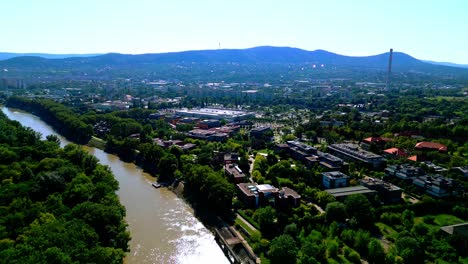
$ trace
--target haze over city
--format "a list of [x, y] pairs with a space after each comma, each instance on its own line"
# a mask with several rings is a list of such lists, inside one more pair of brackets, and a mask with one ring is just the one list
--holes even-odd
[[465, 51], [468, 44], [464, 16], [468, 10], [468, 2], [460, 0], [442, 1], [372, 1], [368, 0], [350, 1], [245, 1], [216, 1], [212, 0], [190, 1], [154, 1], [146, 0], [124, 1], [69, 1], [47, 0], [42, 1], [21, 0], [3, 2], [0, 23], [2, 27], [2, 39], [0, 51], [5, 52], [80, 53], [100, 53], [115, 52], [132, 54], [170, 52], [187, 50], [244, 48], [266, 45], [295, 47], [308, 50], [324, 49], [336, 53], [353, 56], [366, 56], [386, 52], [390, 48], [407, 53], [419, 59], [468, 64], [468, 55]]

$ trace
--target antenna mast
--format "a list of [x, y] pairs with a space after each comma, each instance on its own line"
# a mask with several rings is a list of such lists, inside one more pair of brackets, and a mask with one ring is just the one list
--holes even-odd
[[390, 88], [391, 76], [392, 66], [393, 54], [393, 50], [391, 47], [389, 54], [388, 69], [387, 73], [386, 90], [388, 91]]

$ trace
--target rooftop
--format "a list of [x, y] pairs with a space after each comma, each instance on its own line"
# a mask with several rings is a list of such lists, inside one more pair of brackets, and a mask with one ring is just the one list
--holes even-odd
[[391, 138], [379, 137], [369, 137], [362, 140], [365, 141], [367, 143], [382, 143], [392, 141], [392, 139]]
[[260, 184], [262, 185], [257, 185], [257, 189], [260, 191], [264, 192], [268, 191], [277, 190], [277, 188], [269, 184]]
[[400, 156], [405, 157], [407, 155], [405, 151], [401, 149], [397, 148], [388, 148], [390, 149], [385, 149], [384, 151], [385, 153], [397, 156]]
[[365, 194], [376, 193], [376, 191], [372, 190], [369, 189], [363, 186], [354, 186], [350, 187], [339, 188], [331, 189], [324, 190], [333, 196], [336, 197], [340, 197], [347, 196], [355, 194]]
[[238, 166], [237, 164], [228, 164], [226, 165], [225, 166], [225, 170], [229, 172], [234, 178], [244, 178], [245, 176], [245, 175], [242, 171]]
[[238, 186], [238, 187], [245, 195], [249, 196], [253, 196], [258, 195], [257, 184], [253, 183], [240, 183], [236, 185]]
[[309, 152], [315, 150], [315, 148], [306, 144], [296, 141], [287, 141], [287, 143], [289, 146], [293, 146], [298, 148], [304, 151]]
[[415, 148], [420, 149], [424, 149], [422, 148], [428, 149], [432, 149], [444, 152], [447, 152], [447, 146], [444, 145], [436, 142], [430, 142], [422, 141], [424, 142], [420, 142], [415, 145]]
[[440, 175], [420, 175], [422, 176], [418, 176], [414, 181], [414, 182], [419, 181], [419, 182], [423, 182], [426, 184], [434, 185], [439, 186], [450, 186], [457, 185], [457, 181], [453, 180], [454, 179], [444, 177]]
[[333, 150], [337, 150], [346, 153], [351, 154], [357, 157], [368, 159], [377, 159], [381, 158], [381, 156], [368, 151], [367, 151], [360, 149], [358, 145], [349, 143], [344, 143], [342, 144], [333, 144], [328, 147], [332, 149]]
[[323, 172], [322, 175], [324, 175], [324, 176], [332, 179], [349, 178], [350, 178], [349, 176], [341, 172], [337, 171], [333, 171], [331, 172]]
[[301, 198], [301, 197], [296, 191], [292, 189], [287, 187], [283, 187], [280, 192], [280, 196], [282, 196], [286, 197], [290, 196], [297, 199]]
[[467, 223], [455, 224], [456, 225], [445, 226], [441, 227], [441, 230], [451, 235], [453, 235], [454, 232], [457, 232], [466, 237], [468, 237], [468, 221]]
[[265, 130], [269, 130], [272, 128], [265, 126], [259, 126], [261, 127], [256, 127], [251, 129], [251, 131], [258, 132], [267, 131]]
[[401, 188], [397, 186], [387, 182], [383, 181], [383, 180], [370, 177], [365, 177], [359, 181], [367, 186], [379, 186], [384, 188], [388, 190], [401, 190]]
[[343, 160], [335, 156], [328, 153], [322, 152], [321, 151], [317, 151], [317, 155], [320, 157], [326, 158], [326, 159], [331, 161], [334, 162], [343, 162]]

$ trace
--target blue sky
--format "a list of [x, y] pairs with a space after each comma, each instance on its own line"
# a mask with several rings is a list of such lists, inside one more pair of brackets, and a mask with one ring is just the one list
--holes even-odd
[[134, 54], [203, 49], [232, 48], [244, 48], [265, 45], [297, 47], [308, 50], [323, 49], [340, 54], [356, 56], [372, 55], [386, 52], [389, 48], [407, 53], [419, 59], [454, 62], [468, 64], [468, 0], [397, 0], [391, 1], [369, 0], [207, 0], [3, 0], [0, 4], [0, 52], [87, 53], [97, 53], [114, 52]]

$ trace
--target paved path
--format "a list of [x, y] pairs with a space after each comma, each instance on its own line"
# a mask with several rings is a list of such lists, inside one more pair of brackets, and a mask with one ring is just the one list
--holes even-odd
[[237, 218], [244, 222], [251, 230], [258, 231], [257, 228], [256, 228], [250, 224], [247, 220], [242, 217], [241, 215], [237, 214]]
[[311, 204], [321, 213], [319, 214], [324, 214], [325, 212], [320, 206], [314, 203], [308, 203]]

